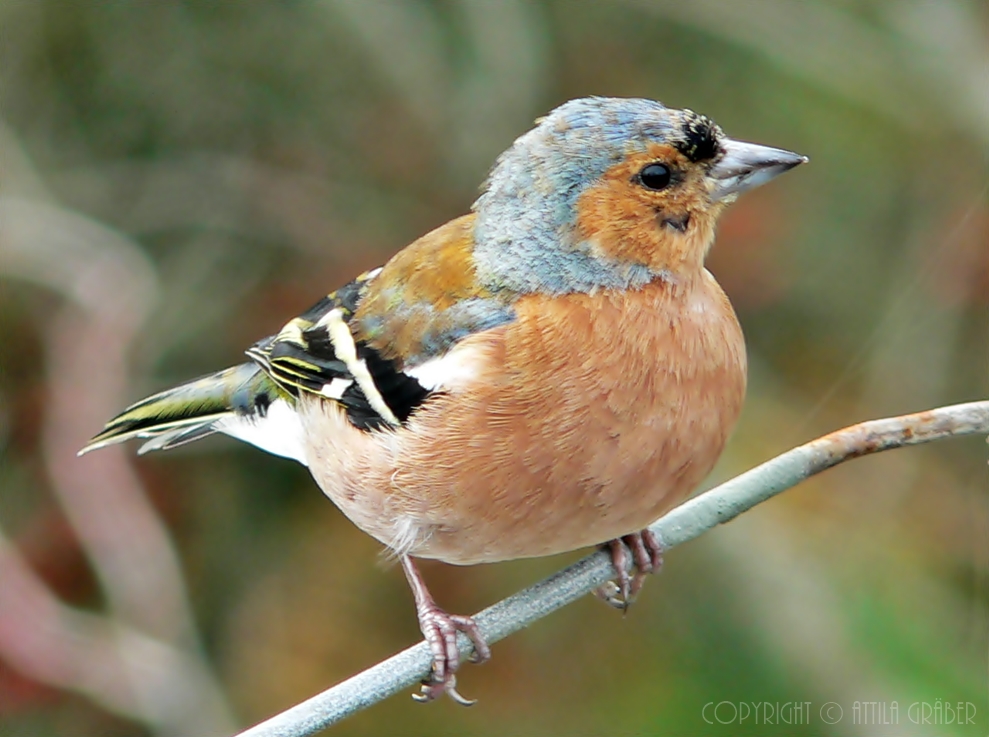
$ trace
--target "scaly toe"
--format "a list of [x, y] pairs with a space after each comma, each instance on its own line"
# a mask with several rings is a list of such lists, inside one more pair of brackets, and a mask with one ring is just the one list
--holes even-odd
[[652, 531], [647, 528], [638, 533], [626, 535], [622, 539], [632, 552], [633, 560], [639, 573], [645, 574], [657, 572], [662, 568], [662, 548], [658, 538]]
[[[613, 607], [626, 611], [641, 590], [648, 575], [660, 571], [662, 564], [662, 549], [657, 536], [649, 528], [640, 532], [629, 534], [606, 544], [611, 556], [616, 579], [605, 584], [594, 591], [595, 595]], [[634, 577], [628, 574], [629, 553], [630, 551], [635, 568]]]
[[423, 607], [420, 613], [420, 625], [426, 640], [430, 645], [434, 659], [431, 677], [423, 682], [419, 693], [412, 696], [415, 700], [421, 702], [430, 702], [445, 693], [457, 703], [466, 706], [474, 705], [475, 701], [464, 697], [456, 688], [456, 673], [460, 664], [460, 652], [457, 640], [457, 633], [462, 632], [473, 642], [474, 650], [470, 660], [477, 663], [484, 662], [490, 658], [490, 648], [484, 640], [474, 620], [468, 616], [451, 615], [436, 607]]
[[402, 565], [414, 597], [420, 628], [433, 656], [432, 671], [429, 678], [423, 680], [419, 694], [413, 694], [413, 699], [420, 702], [432, 701], [444, 693], [461, 705], [468, 706], [476, 702], [462, 696], [456, 689], [456, 673], [460, 664], [460, 653], [457, 640], [460, 632], [464, 633], [473, 645], [472, 661], [478, 663], [488, 660], [491, 655], [490, 650], [473, 618], [466, 616], [449, 614], [438, 606], [429, 592], [422, 577], [410, 557], [406, 555], [401, 558]]
[[473, 645], [474, 650], [469, 659], [471, 663], [480, 664], [490, 660], [491, 656], [490, 648], [483, 638], [477, 625], [472, 617], [461, 615], [448, 615], [451, 621], [458, 631], [463, 633], [469, 638]]

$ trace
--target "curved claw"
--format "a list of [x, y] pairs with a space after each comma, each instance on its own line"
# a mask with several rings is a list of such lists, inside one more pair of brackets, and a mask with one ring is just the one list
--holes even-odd
[[629, 605], [631, 596], [631, 580], [628, 570], [628, 551], [622, 539], [616, 539], [607, 543], [611, 554], [613, 568], [615, 572], [615, 579], [595, 590], [595, 594], [611, 606], [626, 611]]
[[[610, 605], [626, 611], [641, 589], [648, 574], [658, 572], [662, 566], [662, 547], [656, 535], [649, 528], [640, 532], [627, 535], [608, 543], [616, 578], [594, 591], [595, 595]], [[636, 571], [634, 575], [630, 577], [628, 570], [628, 557], [630, 550]]]
[[462, 696], [456, 689], [456, 673], [460, 664], [460, 651], [457, 640], [458, 633], [464, 633], [473, 645], [472, 662], [481, 663], [490, 659], [491, 652], [474, 620], [468, 616], [448, 614], [433, 601], [419, 573], [406, 555], [401, 561], [414, 595], [420, 628], [433, 654], [433, 665], [430, 677], [422, 682], [420, 693], [412, 695], [415, 700], [421, 702], [431, 701], [445, 693], [460, 705], [469, 706], [476, 702]]
[[445, 682], [423, 681], [420, 688], [420, 693], [416, 693], [412, 694], [412, 699], [420, 703], [427, 703], [435, 699], [445, 693], [458, 704], [464, 706], [472, 706], [477, 703], [477, 699], [469, 699], [461, 695], [456, 688], [456, 676], [449, 673]]

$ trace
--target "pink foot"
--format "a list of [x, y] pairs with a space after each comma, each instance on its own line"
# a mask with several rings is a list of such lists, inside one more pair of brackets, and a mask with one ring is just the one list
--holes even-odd
[[420, 628], [433, 653], [433, 665], [430, 677], [423, 681], [420, 693], [412, 695], [414, 699], [421, 702], [431, 701], [445, 693], [458, 703], [465, 706], [473, 705], [475, 701], [464, 697], [456, 690], [456, 673], [460, 664], [460, 654], [456, 636], [460, 631], [470, 639], [475, 648], [470, 660], [478, 664], [490, 659], [490, 648], [482, 637], [474, 620], [469, 616], [452, 615], [439, 608], [428, 591], [420, 574], [408, 556], [402, 556], [402, 565], [414, 596]]
[[[659, 571], [662, 565], [662, 549], [656, 534], [646, 529], [638, 533], [633, 533], [611, 541], [607, 545], [611, 553], [616, 579], [595, 590], [596, 595], [610, 605], [626, 611], [643, 586], [647, 575]], [[634, 576], [630, 577], [628, 571], [628, 551], [631, 551], [636, 570]]]

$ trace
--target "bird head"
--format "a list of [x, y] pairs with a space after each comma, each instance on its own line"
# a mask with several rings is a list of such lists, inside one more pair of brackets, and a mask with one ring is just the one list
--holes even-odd
[[646, 99], [586, 98], [571, 101], [553, 110], [499, 157], [475, 206], [474, 257], [479, 276], [493, 287], [522, 292], [588, 292], [604, 288], [633, 288], [658, 278], [678, 279], [700, 271], [713, 239], [717, 216], [738, 195], [808, 160], [794, 152], [730, 139], [711, 119], [688, 110], [671, 109]]

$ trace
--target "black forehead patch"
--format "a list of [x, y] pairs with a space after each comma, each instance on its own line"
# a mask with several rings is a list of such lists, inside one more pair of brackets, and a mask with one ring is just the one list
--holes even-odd
[[693, 163], [714, 159], [721, 151], [720, 141], [722, 134], [720, 128], [707, 117], [685, 109], [679, 140], [673, 141], [673, 146]]

